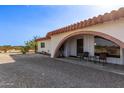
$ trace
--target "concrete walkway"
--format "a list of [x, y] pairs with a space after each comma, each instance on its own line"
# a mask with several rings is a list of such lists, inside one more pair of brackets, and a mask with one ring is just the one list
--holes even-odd
[[5, 53], [1, 53], [0, 56], [0, 64], [10, 63], [14, 63], [15, 61], [9, 54]]
[[110, 72], [117, 74], [124, 75], [124, 65], [111, 64], [107, 64], [103, 66], [103, 65], [99, 63], [89, 62], [84, 60], [80, 61], [79, 58], [67, 57], [69, 58], [56, 58], [54, 59], [58, 60], [71, 63], [73, 64], [82, 65], [87, 67], [94, 68], [96, 69], [105, 71]]

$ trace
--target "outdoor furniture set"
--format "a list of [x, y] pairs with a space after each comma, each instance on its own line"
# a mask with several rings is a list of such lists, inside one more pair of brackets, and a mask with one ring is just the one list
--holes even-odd
[[88, 53], [90, 52], [84, 52], [80, 54], [80, 61], [83, 60], [89, 61], [93, 61], [95, 63], [102, 63], [104, 66], [107, 62], [107, 53], [100, 53], [99, 56], [93, 55], [95, 56], [92, 56]]

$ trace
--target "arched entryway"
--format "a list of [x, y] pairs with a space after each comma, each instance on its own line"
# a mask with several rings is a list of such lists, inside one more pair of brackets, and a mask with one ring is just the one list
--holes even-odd
[[92, 31], [81, 31], [79, 32], [75, 32], [63, 38], [59, 43], [56, 48], [54, 52], [53, 57], [57, 57], [57, 54], [61, 46], [69, 39], [73, 37], [85, 35], [94, 36], [98, 36], [106, 39], [112, 42], [113, 42], [122, 48], [124, 48], [124, 43], [121, 41], [111, 36], [104, 33]]

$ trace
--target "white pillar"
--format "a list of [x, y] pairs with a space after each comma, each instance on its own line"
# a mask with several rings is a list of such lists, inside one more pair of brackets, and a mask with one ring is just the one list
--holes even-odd
[[83, 43], [84, 47], [84, 52], [89, 52], [90, 54], [90, 55], [94, 56], [94, 36], [90, 35], [84, 35], [84, 45]]
[[69, 56], [69, 42], [67, 41], [64, 46], [64, 56], [67, 57]]
[[124, 64], [124, 48], [122, 48], [122, 64]]
[[124, 66], [124, 48], [120, 48], [120, 64], [123, 64]]

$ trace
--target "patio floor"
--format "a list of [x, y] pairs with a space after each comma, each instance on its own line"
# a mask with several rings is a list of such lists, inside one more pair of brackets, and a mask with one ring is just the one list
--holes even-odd
[[96, 69], [105, 71], [114, 73], [122, 75], [124, 75], [124, 65], [120, 65], [107, 63], [107, 64], [103, 66], [102, 64], [97, 62], [98, 63], [90, 62], [92, 61], [81, 60], [81, 62], [79, 58], [71, 57], [67, 57], [65, 58], [55, 58], [56, 60], [60, 60], [65, 62], [74, 63], [72, 64], [82, 65], [88, 67], [95, 68]]

